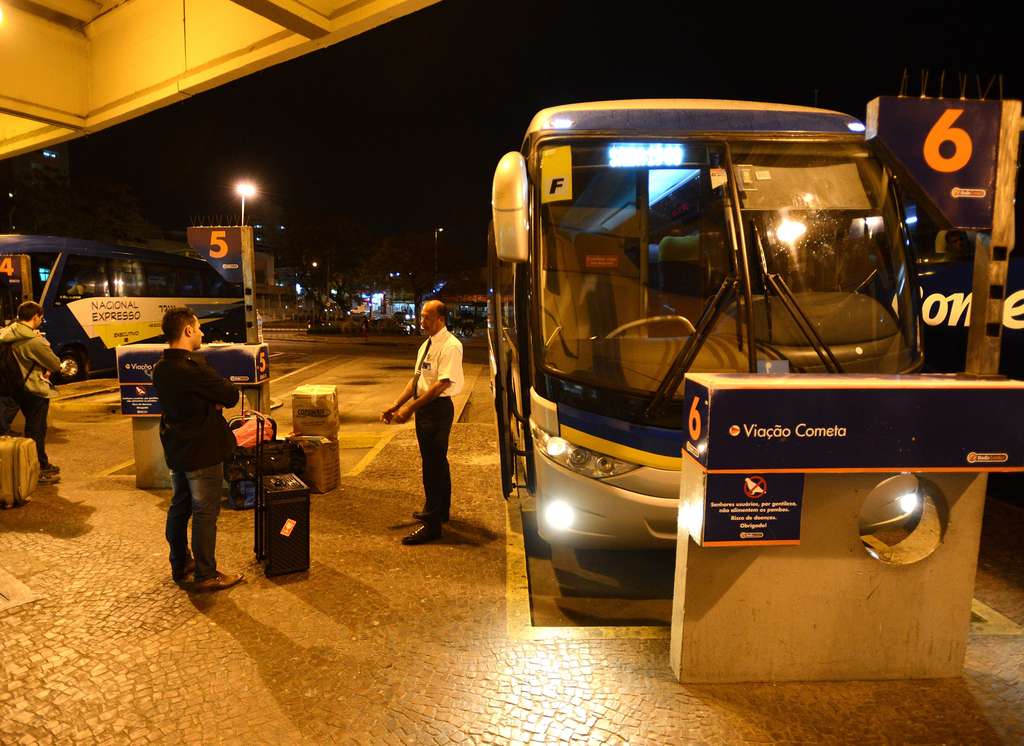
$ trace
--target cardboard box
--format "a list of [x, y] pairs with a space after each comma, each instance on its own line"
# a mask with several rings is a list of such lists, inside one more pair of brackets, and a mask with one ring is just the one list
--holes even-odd
[[292, 398], [293, 431], [296, 435], [311, 436], [322, 436], [336, 440], [340, 424], [337, 389], [336, 385], [326, 385], [308, 384], [297, 387]]
[[337, 488], [340, 483], [340, 469], [339, 446], [338, 441], [322, 436], [304, 436], [294, 435], [289, 436], [288, 440], [295, 442], [303, 449], [306, 457], [306, 467], [302, 476], [312, 492], [319, 493], [325, 493]]

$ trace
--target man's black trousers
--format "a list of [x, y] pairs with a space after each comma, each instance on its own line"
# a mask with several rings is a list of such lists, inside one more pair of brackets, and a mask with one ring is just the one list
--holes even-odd
[[441, 522], [448, 519], [451, 502], [451, 481], [447, 455], [449, 438], [454, 416], [454, 406], [450, 397], [439, 397], [417, 411], [415, 417], [415, 426], [422, 462], [422, 475], [425, 497], [423, 512], [428, 515], [422, 520], [426, 525], [439, 526]]

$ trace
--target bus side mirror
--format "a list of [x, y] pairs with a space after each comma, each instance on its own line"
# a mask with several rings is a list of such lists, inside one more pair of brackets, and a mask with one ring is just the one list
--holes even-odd
[[528, 181], [525, 160], [519, 152], [508, 152], [499, 162], [494, 175], [492, 189], [492, 211], [497, 255], [500, 260], [508, 262], [523, 262], [529, 259], [529, 216]]

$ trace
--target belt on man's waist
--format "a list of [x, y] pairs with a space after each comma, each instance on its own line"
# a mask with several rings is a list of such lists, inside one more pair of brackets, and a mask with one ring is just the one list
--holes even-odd
[[416, 415], [444, 415], [449, 410], [453, 410], [454, 406], [451, 397], [439, 396], [418, 410]]

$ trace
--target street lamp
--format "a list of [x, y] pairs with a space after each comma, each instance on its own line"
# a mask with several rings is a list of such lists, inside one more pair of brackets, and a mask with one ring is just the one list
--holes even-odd
[[444, 231], [444, 227], [437, 227], [434, 231], [434, 281], [436, 285], [438, 270], [438, 234]]
[[235, 186], [235, 191], [241, 198], [241, 225], [245, 226], [245, 201], [248, 196], [250, 198], [256, 195], [256, 187], [250, 182], [238, 182]]

